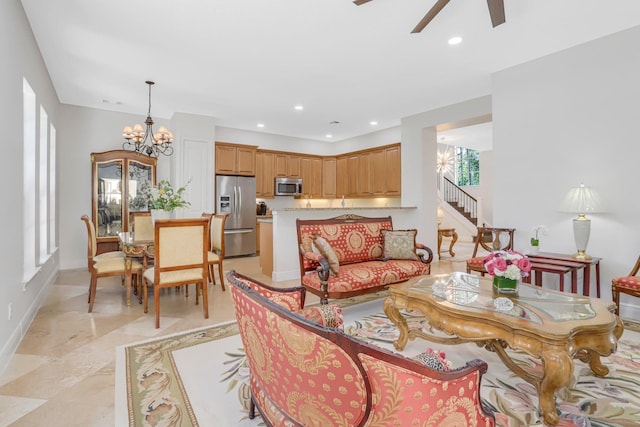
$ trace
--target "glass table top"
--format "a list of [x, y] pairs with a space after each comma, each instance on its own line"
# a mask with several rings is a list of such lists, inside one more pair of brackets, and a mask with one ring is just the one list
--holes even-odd
[[520, 283], [517, 296], [494, 295], [492, 281], [486, 278], [461, 272], [454, 273], [429, 276], [419, 280], [408, 289], [415, 291], [422, 292], [432, 295], [435, 299], [455, 305], [499, 313], [539, 324], [544, 323], [541, 314], [546, 315], [552, 321], [556, 322], [578, 320], [584, 320], [593, 318], [597, 315], [590, 304], [590, 298], [578, 295], [547, 290], [543, 288]]

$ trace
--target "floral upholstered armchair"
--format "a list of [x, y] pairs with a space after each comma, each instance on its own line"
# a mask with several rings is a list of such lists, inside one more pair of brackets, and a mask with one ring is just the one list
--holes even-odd
[[347, 335], [338, 328], [322, 326], [290, 310], [285, 301], [296, 302], [299, 298], [291, 294], [282, 298], [274, 288], [263, 293], [265, 285], [231, 271], [227, 276], [230, 284], [238, 325], [249, 365], [251, 398], [249, 418], [254, 418], [256, 408], [268, 425], [285, 426], [378, 426], [402, 425], [477, 427], [494, 426], [494, 416], [485, 412], [480, 402], [480, 381], [488, 366], [480, 360], [469, 361], [464, 367], [446, 372], [435, 369], [432, 357], [429, 366], [357, 340]]

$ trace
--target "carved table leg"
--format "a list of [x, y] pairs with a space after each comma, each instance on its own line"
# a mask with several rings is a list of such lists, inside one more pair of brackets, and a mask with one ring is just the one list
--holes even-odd
[[132, 261], [130, 257], [125, 257], [125, 279], [126, 295], [126, 299], [127, 305], [129, 308], [131, 304], [130, 297], [131, 299], [132, 276]]
[[455, 253], [453, 250], [454, 245], [457, 241], [458, 239], [458, 235], [456, 231], [454, 230], [451, 236], [452, 238], [449, 248], [449, 252], [452, 257], [455, 257]]
[[400, 351], [405, 347], [408, 341], [409, 333], [409, 328], [406, 320], [402, 314], [398, 311], [392, 298], [389, 297], [385, 299], [384, 306], [384, 311], [387, 317], [398, 327], [399, 331], [399, 336], [397, 340], [393, 343], [395, 348]]
[[542, 378], [538, 388], [540, 409], [545, 425], [557, 426], [559, 419], [555, 402], [555, 392], [569, 383], [571, 378], [574, 366], [572, 358], [568, 355], [566, 351], [558, 350], [549, 350], [542, 353], [542, 359], [544, 370]]

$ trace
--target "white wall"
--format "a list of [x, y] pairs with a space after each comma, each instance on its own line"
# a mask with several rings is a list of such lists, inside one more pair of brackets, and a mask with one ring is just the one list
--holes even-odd
[[[638, 162], [640, 147], [638, 143], [638, 116], [640, 109], [640, 51], [638, 47], [640, 26], [632, 29], [497, 73], [493, 77], [493, 122], [495, 174], [494, 201], [494, 223], [509, 224], [517, 228], [516, 248], [526, 247], [534, 225], [546, 224], [551, 232], [541, 239], [541, 251], [575, 253], [571, 220], [573, 215], [558, 212], [560, 202], [569, 188], [582, 182], [597, 189], [606, 201], [608, 213], [588, 215], [592, 219], [591, 237], [587, 252], [603, 258], [601, 270], [603, 297], [611, 298], [610, 285], [612, 277], [628, 274], [640, 252], [640, 228], [638, 222], [640, 198], [636, 195]], [[624, 306], [621, 314], [640, 318], [637, 305], [634, 309]], [[624, 303], [638, 300], [623, 296]]]
[[437, 174], [435, 170], [437, 147], [437, 139], [436, 126], [440, 124], [455, 122], [470, 118], [482, 116], [491, 113], [491, 96], [487, 96], [403, 118], [401, 128], [402, 138], [402, 206], [417, 206], [419, 214], [419, 221], [413, 226], [419, 230], [420, 240], [432, 249], [437, 247]]
[[[121, 136], [124, 125], [144, 122], [144, 116], [60, 104], [60, 127], [58, 131], [59, 193], [60, 214], [59, 219], [60, 241], [60, 269], [83, 268], [86, 264], [86, 229], [79, 219], [84, 213], [91, 217], [91, 166], [90, 153], [122, 149], [123, 140]], [[170, 159], [160, 155], [157, 170], [157, 179], [170, 179]], [[154, 118], [157, 127], [161, 125], [169, 126], [168, 121]]]
[[[0, 1], [0, 55], [3, 59], [0, 68], [0, 84], [2, 88], [0, 99], [0, 114], [4, 134], [1, 159], [0, 178], [5, 190], [0, 208], [4, 244], [0, 248], [0, 267], [3, 279], [0, 288], [0, 372], [2, 372], [29, 326], [57, 273], [58, 267], [58, 252], [54, 253], [25, 287], [22, 282], [23, 226], [23, 121], [22, 114], [23, 98], [22, 93], [23, 77], [27, 79], [35, 93], [37, 105], [42, 105], [47, 113], [49, 120], [57, 129], [58, 140], [62, 138], [59, 121], [58, 100], [27, 20], [19, 0]], [[8, 304], [12, 304], [12, 315], [9, 321]]]

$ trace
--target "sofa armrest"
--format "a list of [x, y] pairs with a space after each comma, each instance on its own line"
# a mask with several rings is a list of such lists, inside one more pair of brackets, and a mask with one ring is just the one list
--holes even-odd
[[[418, 256], [420, 257], [422, 262], [426, 264], [430, 264], [433, 260], [433, 253], [431, 249], [425, 245], [421, 243], [416, 243], [416, 248], [418, 252]], [[423, 253], [419, 252], [419, 251], [423, 251], [427, 254]]]
[[330, 272], [329, 263], [322, 255], [318, 261], [320, 264], [316, 269], [319, 277], [320, 283], [321, 293], [322, 293], [320, 301], [321, 304], [328, 304], [328, 283]]

